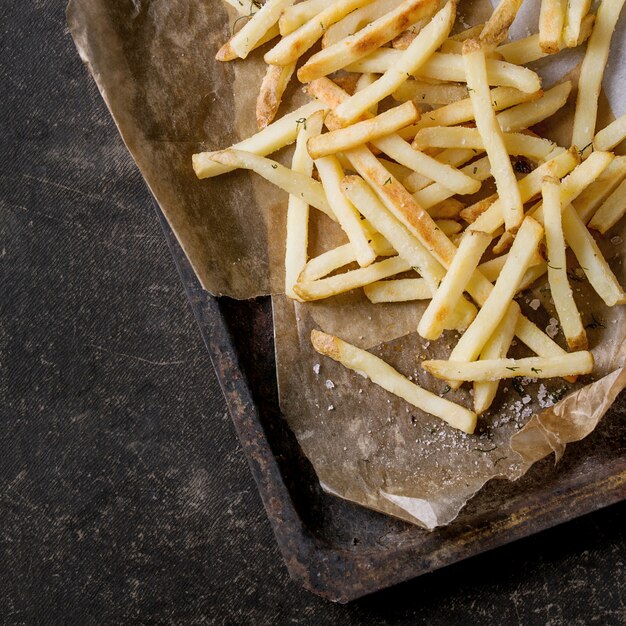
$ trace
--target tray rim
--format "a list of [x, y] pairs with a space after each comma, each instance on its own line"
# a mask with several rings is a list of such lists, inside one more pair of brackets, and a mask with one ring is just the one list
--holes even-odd
[[[330, 547], [314, 536], [299, 517], [261, 424], [258, 409], [254, 402], [251, 390], [237, 360], [237, 353], [224, 317], [219, 308], [218, 299], [202, 288], [158, 204], [153, 201], [166, 240], [215, 371], [231, 417], [289, 574], [294, 581], [313, 593], [333, 602], [346, 603], [537, 533], [626, 499], [626, 458], [618, 459], [608, 467], [605, 475], [582, 486], [562, 485], [563, 496], [569, 504], [567, 508], [546, 506], [545, 499], [513, 512], [515, 522], [508, 524], [496, 519], [480, 527], [463, 533], [457, 549], [444, 554], [415, 554], [412, 567], [400, 566], [383, 580], [374, 575], [382, 561], [380, 553], [372, 550], [358, 552]], [[415, 546], [398, 547], [399, 552], [416, 553]]]

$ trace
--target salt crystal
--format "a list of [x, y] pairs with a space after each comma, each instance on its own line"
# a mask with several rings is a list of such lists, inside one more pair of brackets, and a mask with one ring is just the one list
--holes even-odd
[[320, 373], [320, 364], [318, 363], [314, 365], [313, 368], [314, 373], [317, 375]]
[[535, 298], [535, 299], [532, 300], [529, 305], [532, 309], [536, 311], [540, 306], [540, 300]]
[[335, 407], [333, 406], [335, 405], [330, 404], [332, 405], [329, 405], [327, 410], [329, 411], [333, 411]]
[[550, 318], [549, 324], [546, 328], [546, 332], [550, 338], [554, 338], [558, 333], [558, 321], [554, 318]]
[[612, 244], [616, 246], [621, 245], [623, 242], [623, 238], [618, 235], [615, 236], [610, 239], [611, 244]]
[[334, 388], [335, 386], [335, 384], [329, 379], [325, 381], [325, 384], [326, 388], [330, 390]]

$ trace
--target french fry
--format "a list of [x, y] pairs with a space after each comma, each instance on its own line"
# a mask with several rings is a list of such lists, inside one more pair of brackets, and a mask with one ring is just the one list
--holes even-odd
[[562, 0], [542, 0], [540, 9], [539, 24], [540, 47], [546, 54], [556, 54], [561, 48], [561, 40], [565, 17], [564, 10], [565, 8]]
[[[306, 119], [317, 111], [324, 110], [324, 106], [318, 102], [310, 102], [291, 113], [274, 122], [258, 133], [232, 146], [233, 149], [250, 152], [262, 156], [266, 156], [284, 147], [293, 143], [296, 139], [300, 125], [304, 123]], [[192, 155], [192, 165], [197, 177], [201, 179], [212, 177], [231, 171], [236, 168], [222, 165], [211, 159], [215, 152], [203, 152]]]
[[613, 33], [625, 0], [602, 1], [599, 6], [593, 31], [589, 39], [585, 56], [581, 67], [577, 97], [572, 139], [572, 145], [577, 147], [585, 157], [589, 154], [595, 132], [597, 120], [598, 100], [605, 68], [607, 61]]
[[329, 218], [338, 221], [328, 201], [324, 190], [321, 184], [308, 176], [291, 170], [272, 160], [244, 151], [232, 149], [213, 153], [210, 157], [218, 163], [235, 169], [239, 168], [251, 170], [288, 193], [301, 198], [310, 205], [325, 213]]
[[398, 36], [407, 26], [422, 18], [432, 15], [439, 4], [438, 0], [406, 0], [393, 10], [366, 26], [356, 34], [351, 35], [329, 47], [324, 48], [319, 52], [313, 55], [298, 71], [298, 77], [301, 82], [306, 83], [337, 71], [367, 55]]
[[[330, 250], [308, 261], [300, 273], [299, 278], [303, 283], [312, 282], [325, 277], [334, 272], [356, 261], [356, 256], [352, 244], [348, 243]], [[371, 245], [378, 256], [383, 257], [395, 256], [397, 253], [381, 234], [374, 234], [371, 239]]]
[[597, 133], [593, 141], [594, 149], [598, 151], [609, 151], [614, 149], [619, 144], [626, 139], [626, 115], [623, 115]]
[[257, 124], [260, 130], [266, 128], [274, 119], [282, 101], [282, 97], [295, 69], [295, 63], [284, 66], [269, 65], [261, 85], [260, 93], [257, 99], [256, 110]]
[[315, 301], [332, 297], [364, 286], [370, 283], [410, 270], [411, 266], [398, 255], [372, 264], [367, 267], [363, 267], [314, 281], [298, 281], [294, 286], [295, 293], [304, 301]]
[[584, 28], [584, 21], [590, 9], [591, 4], [591, 0], [569, 0], [566, 4], [564, 27], [562, 38], [566, 46], [571, 48], [580, 45], [579, 41]]
[[[523, 204], [517, 182], [505, 144], [502, 132], [492, 108], [486, 69], [486, 61], [484, 51], [479, 43], [475, 40], [469, 40], [464, 43], [463, 52], [463, 58], [466, 70], [466, 78], [474, 112], [477, 127], [484, 144], [489, 159], [501, 202], [506, 230], [514, 232], [519, 228], [524, 216]], [[508, 0], [502, 0], [501, 7]]]
[[418, 325], [418, 333], [423, 337], [429, 340], [435, 340], [440, 337], [444, 329], [444, 323], [449, 317], [459, 301], [463, 297], [463, 293], [491, 239], [489, 234], [470, 231], [463, 236], [457, 251], [447, 272], [424, 313]]
[[[413, 173], [411, 169], [393, 161], [388, 160], [384, 158], [378, 157], [379, 162], [396, 178], [400, 180], [404, 179], [409, 176]], [[346, 162], [348, 162], [346, 158]]]
[[458, 234], [464, 229], [460, 223], [460, 222], [450, 219], [439, 219], [436, 221], [436, 225], [446, 236], [450, 236]]
[[342, 18], [349, 13], [368, 3], [371, 0], [336, 0], [334, 2], [299, 28], [283, 38], [270, 50], [265, 54], [264, 59], [267, 64], [286, 65], [294, 62], [320, 39], [324, 33], [325, 29]]
[[281, 16], [278, 22], [280, 33], [283, 37], [291, 33], [307, 22], [311, 20], [321, 12], [333, 4], [334, 0], [305, 0], [296, 4], [286, 7]]
[[[377, 75], [373, 74], [361, 74], [358, 79], [355, 88], [354, 92], [358, 92], [372, 84], [377, 79]], [[378, 113], [378, 104], [374, 104], [369, 110], [368, 108], [368, 113], [375, 117]], [[417, 109], [418, 117], [420, 113], [419, 109]], [[346, 92], [347, 96], [349, 94]]]
[[[509, 349], [515, 334], [516, 325], [520, 314], [519, 307], [511, 304], [507, 313], [490, 338], [481, 353], [480, 358], [482, 361], [506, 358]], [[473, 389], [474, 410], [477, 415], [481, 415], [489, 409], [497, 393], [499, 381], [483, 381], [481, 382], [474, 382]]]
[[[505, 61], [519, 65], [525, 65], [546, 57], [550, 55], [543, 51], [540, 44], [540, 35], [536, 34], [500, 46], [495, 50], [502, 56]], [[567, 47], [576, 47], [581, 45], [588, 39], [591, 34], [596, 15], [587, 15], [579, 26], [580, 30], [579, 34], [573, 45], [567, 44]], [[561, 46], [558, 50], [561, 51], [565, 42], [561, 41]]]
[[482, 29], [479, 38], [479, 43], [484, 51], [494, 50], [508, 35], [508, 31], [518, 12], [522, 4], [523, 0], [501, 0], [489, 19]]
[[[442, 126], [452, 126], [474, 120], [474, 112], [471, 99], [466, 96], [464, 99], [424, 114], [423, 118], [416, 124], [417, 129]], [[498, 87], [490, 91], [491, 106], [498, 111], [526, 102], [537, 100], [544, 94], [541, 90], [533, 93], [529, 93], [508, 87]]]
[[[487, 70], [489, 85], [494, 86], [501, 86], [512, 87], [528, 93], [534, 93], [540, 90], [542, 84], [537, 74], [529, 69], [495, 59], [487, 59]], [[463, 64], [462, 55], [438, 53], [433, 53], [430, 58], [411, 74], [417, 78], [426, 79], [435, 79], [453, 82], [465, 82], [465, 73]], [[383, 74], [391, 68], [395, 67], [404, 51], [382, 48], [371, 54], [367, 57], [349, 65], [345, 69], [352, 72], [366, 72]]]
[[385, 281], [374, 282], [364, 287], [364, 292], [367, 298], [374, 304], [378, 303], [401, 302], [421, 300], [428, 300], [433, 296], [428, 283], [422, 278], [414, 279], [396, 279]]
[[563, 229], [566, 241], [574, 253], [590, 284], [609, 307], [626, 303], [626, 295], [618, 281], [602, 254], [597, 244], [578, 214], [572, 206], [568, 204], [563, 211]]
[[477, 359], [489, 339], [505, 315], [521, 281], [542, 238], [544, 232], [542, 226], [532, 218], [526, 217], [521, 225], [514, 243], [495, 285], [472, 323], [462, 336], [450, 355], [450, 360], [468, 362]]
[[328, 202], [354, 249], [357, 261], [361, 267], [366, 267], [374, 262], [377, 256], [370, 244], [358, 212], [341, 191], [341, 182], [345, 174], [337, 158], [332, 155], [315, 159], [315, 165], [318, 171]]
[[245, 59], [259, 41], [265, 36], [269, 29], [276, 25], [283, 10], [288, 6], [293, 4], [294, 0], [267, 0], [259, 10], [253, 14], [251, 18], [223, 47], [216, 56], [217, 60], [224, 60], [224, 57], [229, 56], [233, 53], [240, 58]]
[[474, 222], [486, 211], [499, 199], [497, 193], [490, 196], [480, 200], [462, 210], [459, 214], [461, 218], [470, 224]]
[[478, 361], [469, 363], [463, 362], [428, 360], [422, 362], [422, 367], [436, 377], [440, 379], [462, 381], [492, 381], [520, 377], [542, 378], [540, 379], [590, 374], [593, 370], [594, 362], [592, 354], [586, 351], [579, 351], [552, 358], [534, 357], [519, 359], [499, 359]]
[[396, 65], [390, 68], [374, 83], [364, 90], [357, 93], [341, 104], [330, 114], [339, 126], [345, 126], [353, 122], [370, 107], [390, 95], [413, 73], [424, 64], [445, 39], [453, 25], [456, 13], [456, 0], [450, 0], [433, 18], [429, 24], [423, 29], [406, 51], [402, 51]]
[[576, 200], [572, 203], [583, 222], [588, 223], [592, 217], [603, 203], [619, 186], [626, 176], [626, 156], [616, 156], [597, 179], [592, 183], [580, 194]]
[[311, 341], [314, 348], [317, 352], [331, 358], [352, 370], [368, 377], [372, 382], [423, 411], [441, 419], [453, 427], [469, 434], [474, 432], [476, 425], [476, 416], [473, 412], [425, 390], [411, 382], [379, 358], [369, 353], [328, 334], [313, 330], [311, 334]]
[[370, 119], [359, 122], [348, 127], [338, 129], [312, 139], [308, 147], [309, 153], [314, 159], [350, 149], [390, 134], [410, 124], [418, 118], [420, 114], [414, 103], [409, 101]]
[[[478, 130], [464, 127], [428, 127], [420, 130], [417, 134], [412, 145], [415, 149], [422, 150], [428, 148], [464, 148], [484, 150], [483, 140]], [[503, 135], [504, 145], [509, 155], [524, 156], [536, 162], [543, 162], [557, 146], [549, 140], [520, 133], [508, 133]]]
[[459, 216], [465, 205], [456, 199], [454, 198], [450, 198], [432, 207], [428, 208], [429, 215], [435, 219], [455, 219]]
[[411, 100], [415, 102], [433, 106], [447, 105], [463, 99], [467, 97], [467, 91], [465, 86], [447, 83], [435, 84], [417, 80], [408, 80], [391, 94], [394, 99], [400, 102]]
[[[307, 262], [309, 205], [299, 196], [290, 195], [288, 204], [287, 215], [285, 258], [285, 294], [292, 299], [297, 299], [293, 287]], [[306, 128], [301, 127], [296, 142], [296, 147], [292, 161], [292, 170], [311, 177], [313, 168], [313, 162], [307, 152], [306, 145], [309, 137], [321, 133], [323, 122], [323, 113], [319, 111], [309, 118]]]
[[375, 0], [350, 13], [340, 20], [332, 25], [325, 31], [322, 42], [322, 47], [326, 48], [331, 46], [351, 35], [357, 33], [368, 24], [395, 10], [404, 0]]
[[610, 195], [595, 214], [589, 223], [589, 227], [603, 234], [610, 230], [626, 213], [626, 181], [622, 181], [615, 191]]
[[[457, 168], [472, 160], [476, 155], [476, 150], [454, 149], [447, 149], [436, 154], [434, 158], [440, 163], [452, 166]], [[415, 172], [407, 177], [403, 182], [404, 185], [412, 194], [430, 185], [433, 181], [429, 178]]]
[[454, 41], [463, 42], [468, 39], [474, 39], [480, 36], [485, 26], [485, 23], [480, 23], [464, 30], [458, 33], [451, 35], [449, 39]]
[[544, 179], [542, 187], [544, 223], [548, 257], [548, 278], [551, 292], [560, 323], [569, 347], [571, 351], [584, 350], [588, 348], [587, 336], [580, 317], [567, 276], [567, 267], [565, 242], [562, 225], [560, 184], [558, 180], [550, 177]]

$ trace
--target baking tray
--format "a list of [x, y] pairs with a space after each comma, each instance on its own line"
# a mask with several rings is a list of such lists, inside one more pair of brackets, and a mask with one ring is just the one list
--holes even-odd
[[203, 290], [161, 211], [155, 203], [158, 216], [229, 407], [232, 418], [291, 577], [307, 589], [327, 599], [343, 603], [443, 567], [626, 499], [626, 429], [622, 418], [626, 407], [626, 397], [623, 393], [595, 431], [586, 440], [569, 446], [563, 459], [556, 467], [551, 457], [536, 464], [523, 479], [515, 483], [494, 479], [471, 501], [451, 525], [430, 532], [324, 493], [312, 469], [279, 411], [270, 298], [242, 301], [213, 297]]

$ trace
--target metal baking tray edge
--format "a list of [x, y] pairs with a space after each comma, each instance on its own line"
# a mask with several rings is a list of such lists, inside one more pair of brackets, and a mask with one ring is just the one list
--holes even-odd
[[[222, 298], [215, 298], [203, 290], [161, 211], [155, 203], [158, 216], [228, 405], [231, 416], [291, 577], [308, 590], [331, 601], [344, 603], [457, 562], [626, 499], [626, 437], [613, 457], [592, 466], [557, 476], [549, 470], [550, 461], [539, 463], [550, 479], [532, 478], [530, 490], [522, 481], [506, 488], [513, 493], [498, 500], [497, 492], [488, 502], [498, 502], [485, 514], [463, 515], [448, 527], [428, 532], [321, 493], [319, 489], [315, 497], [323, 502], [308, 516], [313, 520], [330, 503], [341, 512], [334, 517], [343, 515], [361, 528], [372, 520], [377, 533], [389, 523], [391, 541], [382, 539], [375, 546], [336, 540], [312, 528], [297, 502], [303, 485], [288, 485], [294, 474], [306, 474], [309, 481], [314, 475], [303, 459], [293, 460], [293, 454], [275, 449], [282, 439], [291, 437], [290, 448], [297, 446], [277, 411], [271, 315], [268, 298], [244, 303]], [[248, 327], [248, 343], [237, 345], [232, 321]]]

